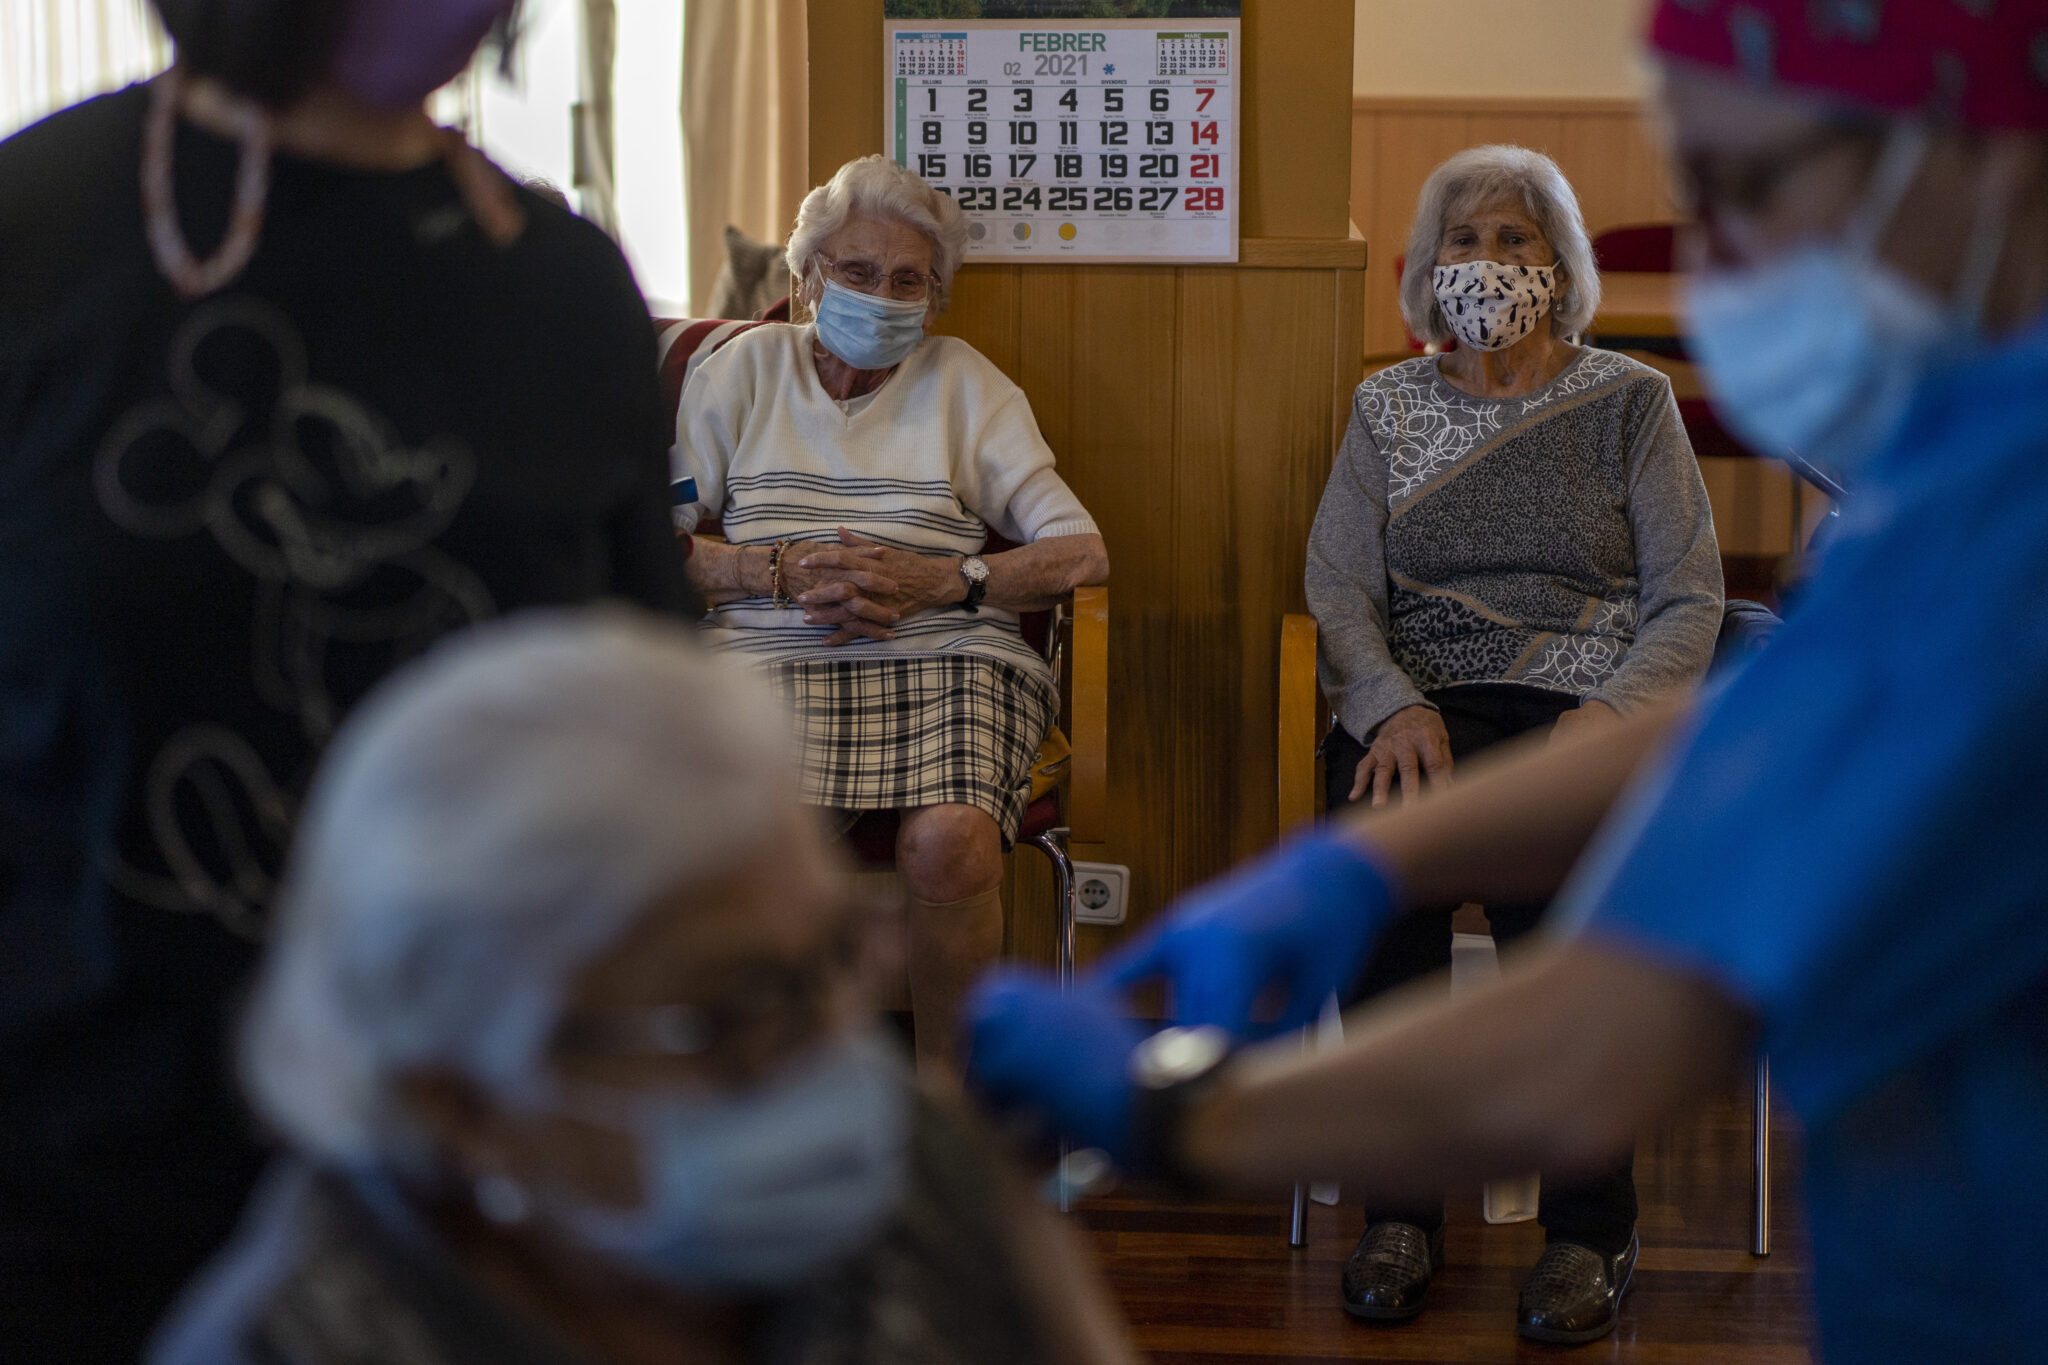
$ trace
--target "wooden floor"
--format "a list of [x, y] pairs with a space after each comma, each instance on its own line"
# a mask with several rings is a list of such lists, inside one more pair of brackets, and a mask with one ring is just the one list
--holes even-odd
[[1311, 1204], [1308, 1246], [1298, 1252], [1287, 1247], [1285, 1203], [1192, 1205], [1151, 1197], [1136, 1187], [1083, 1203], [1077, 1214], [1147, 1357], [1155, 1363], [1392, 1361], [1437, 1362], [1552, 1361], [1808, 1365], [1808, 1249], [1796, 1198], [1799, 1159], [1798, 1132], [1782, 1115], [1773, 1122], [1773, 1241], [1769, 1258], [1750, 1256], [1750, 1100], [1731, 1095], [1639, 1146], [1636, 1161], [1643, 1251], [1615, 1333], [1589, 1346], [1562, 1349], [1523, 1342], [1513, 1333], [1517, 1288], [1542, 1249], [1542, 1230], [1534, 1223], [1490, 1227], [1480, 1219], [1477, 1189], [1452, 1196], [1445, 1268], [1436, 1278], [1427, 1311], [1411, 1323], [1389, 1327], [1354, 1323], [1337, 1303], [1340, 1269], [1363, 1227], [1363, 1213], [1354, 1201], [1335, 1208]]

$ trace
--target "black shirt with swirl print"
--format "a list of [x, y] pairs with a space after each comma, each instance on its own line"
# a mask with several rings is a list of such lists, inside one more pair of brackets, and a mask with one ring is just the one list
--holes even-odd
[[[154, 269], [144, 240], [138, 184], [145, 91], [134, 88], [62, 112], [0, 145], [0, 1283], [0, 1341], [31, 1329], [92, 1333], [116, 1352], [227, 1228], [257, 1159], [251, 1126], [232, 1098], [226, 1024], [257, 946], [301, 798], [329, 736], [373, 683], [450, 631], [517, 608], [617, 598], [694, 615], [666, 507], [668, 428], [656, 384], [653, 329], [623, 258], [601, 231], [527, 194], [525, 233], [508, 248], [484, 239], [443, 167], [369, 174], [277, 155], [260, 246], [243, 277], [206, 299], [182, 302]], [[237, 166], [234, 145], [182, 124], [175, 142], [176, 194], [188, 240], [202, 258], [222, 239]]]

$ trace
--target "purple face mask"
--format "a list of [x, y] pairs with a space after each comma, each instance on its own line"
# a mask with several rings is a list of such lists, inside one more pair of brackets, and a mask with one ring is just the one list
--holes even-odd
[[354, 0], [330, 75], [343, 90], [366, 103], [385, 108], [404, 109], [419, 105], [426, 97], [461, 73], [494, 23], [511, 10], [517, 0]]

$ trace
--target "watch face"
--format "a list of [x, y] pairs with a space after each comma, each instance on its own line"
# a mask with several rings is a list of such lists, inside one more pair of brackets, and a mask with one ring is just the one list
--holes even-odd
[[985, 561], [978, 557], [971, 556], [963, 559], [961, 566], [961, 574], [972, 583], [984, 583], [990, 573]]
[[1223, 1029], [1213, 1026], [1167, 1028], [1148, 1039], [1133, 1052], [1130, 1065], [1133, 1080], [1146, 1088], [1159, 1089], [1199, 1076], [1219, 1063], [1230, 1051], [1230, 1035]]

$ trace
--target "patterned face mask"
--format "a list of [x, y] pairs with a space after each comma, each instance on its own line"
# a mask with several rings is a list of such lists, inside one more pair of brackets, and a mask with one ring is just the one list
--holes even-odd
[[1433, 291], [1447, 322], [1461, 343], [1475, 349], [1491, 351], [1506, 348], [1527, 337], [1549, 312], [1554, 296], [1556, 266], [1511, 265], [1488, 260], [1435, 267], [1432, 276]]

